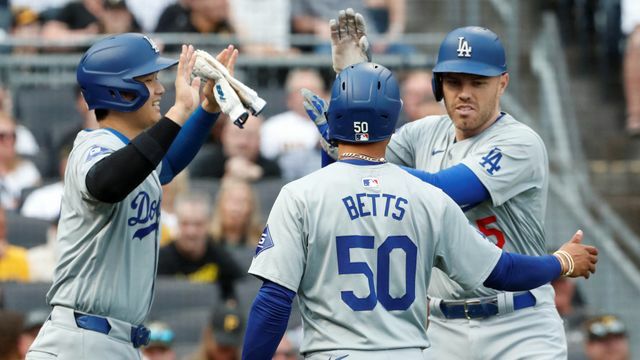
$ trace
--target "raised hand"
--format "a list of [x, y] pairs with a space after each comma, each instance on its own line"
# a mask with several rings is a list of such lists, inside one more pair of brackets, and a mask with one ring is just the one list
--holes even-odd
[[371, 61], [371, 52], [369, 42], [366, 33], [366, 25], [362, 15], [354, 12], [351, 7], [346, 10], [340, 10], [338, 20], [331, 19], [329, 23], [331, 32], [332, 54], [333, 67], [335, 72], [338, 73], [348, 66], [359, 63]]
[[[238, 55], [238, 50], [232, 45], [228, 45], [228, 47], [222, 50], [216, 57], [219, 62], [225, 65], [225, 66], [233, 77], [236, 62]], [[205, 85], [203, 89], [203, 94], [205, 98], [202, 105], [205, 110], [212, 113], [221, 111], [219, 106], [215, 99], [213, 92], [215, 83], [213, 80], [207, 80]]]
[[574, 235], [570, 241], [562, 245], [562, 247], [553, 254], [561, 261], [563, 274], [569, 277], [584, 277], [588, 279], [591, 273], [595, 273], [596, 269], [598, 250], [593, 246], [585, 245], [580, 242], [582, 242], [583, 234], [581, 230], [578, 230]]
[[175, 104], [169, 110], [166, 115], [170, 119], [180, 124], [184, 124], [186, 120], [199, 104], [199, 89], [201, 80], [197, 77], [191, 80], [191, 75], [195, 62], [194, 49], [192, 45], [182, 45], [182, 48], [178, 64], [175, 81], [176, 97]]

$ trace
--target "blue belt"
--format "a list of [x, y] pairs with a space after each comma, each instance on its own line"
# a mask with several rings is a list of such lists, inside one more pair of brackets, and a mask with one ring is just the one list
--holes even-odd
[[[487, 318], [498, 314], [499, 310], [497, 301], [497, 297], [487, 297], [489, 298], [454, 301], [448, 301], [442, 300], [440, 303], [440, 308], [444, 316], [448, 319], [460, 319], [464, 318], [468, 319]], [[514, 310], [518, 310], [536, 305], [536, 299], [531, 292], [527, 292], [513, 296], [513, 302]]]
[[[75, 321], [77, 326], [80, 328], [101, 333], [108, 335], [111, 329], [111, 326], [106, 318], [93, 315], [74, 312]], [[130, 339], [135, 349], [149, 343], [149, 330], [142, 325], [137, 326], [131, 326], [131, 332]]]

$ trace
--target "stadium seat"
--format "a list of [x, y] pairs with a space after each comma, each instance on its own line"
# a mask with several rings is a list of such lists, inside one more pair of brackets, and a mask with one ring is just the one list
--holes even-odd
[[50, 225], [50, 221], [25, 217], [12, 212], [7, 212], [6, 216], [7, 226], [7, 238], [10, 244], [27, 248], [31, 248], [40, 245], [45, 244], [47, 239], [47, 231]]

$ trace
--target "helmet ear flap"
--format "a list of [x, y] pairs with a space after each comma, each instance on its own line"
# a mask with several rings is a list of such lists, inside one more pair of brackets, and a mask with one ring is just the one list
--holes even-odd
[[444, 96], [443, 92], [442, 75], [438, 73], [433, 73], [432, 82], [432, 90], [436, 101], [440, 101], [442, 100]]

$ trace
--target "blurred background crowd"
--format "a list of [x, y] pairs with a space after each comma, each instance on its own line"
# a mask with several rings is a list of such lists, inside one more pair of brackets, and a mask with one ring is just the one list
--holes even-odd
[[[400, 125], [446, 111], [432, 96], [430, 71], [440, 41], [449, 30], [462, 25], [485, 25], [500, 35], [507, 49], [511, 83], [504, 101], [505, 109], [540, 132], [548, 148], [552, 172], [547, 228], [550, 250], [580, 227], [586, 231], [586, 241], [603, 248], [598, 272], [590, 282], [561, 279], [555, 282], [557, 308], [565, 321], [571, 359], [629, 359], [640, 356], [640, 315], [630, 310], [640, 296], [640, 186], [640, 9], [640, 2], [631, 0], [322, 0], [0, 0], [0, 359], [21, 359], [49, 312], [44, 299], [56, 262], [56, 232], [66, 161], [78, 130], [98, 127], [94, 113], [88, 110], [75, 83], [75, 67], [82, 53], [93, 41], [107, 34], [135, 31], [148, 33], [170, 57], [184, 41], [215, 53], [230, 42], [241, 48], [236, 76], [259, 92], [269, 103], [262, 115], [250, 118], [243, 130], [221, 117], [212, 131], [208, 141], [187, 170], [163, 189], [157, 292], [149, 321], [152, 342], [143, 350], [146, 359], [239, 359], [246, 316], [260, 283], [246, 274], [269, 210], [282, 185], [320, 168], [319, 133], [304, 111], [300, 89], [307, 88], [327, 99], [332, 76], [328, 21], [349, 6], [366, 16], [375, 60], [392, 68], [401, 80], [404, 105]], [[299, 313], [294, 309], [288, 331], [273, 359], [297, 359], [301, 333]], [[169, 91], [161, 100], [164, 110], [174, 101]], [[160, 80], [171, 81], [170, 74]]]

